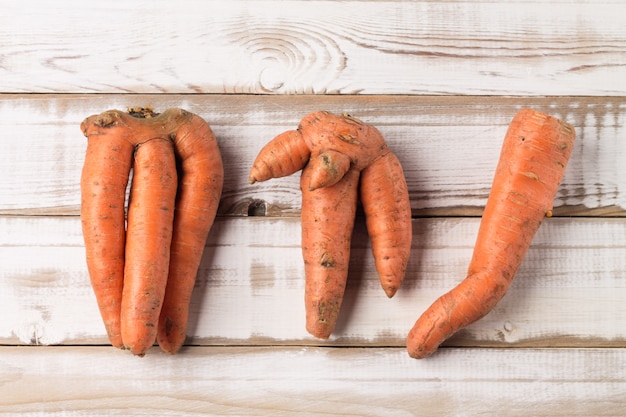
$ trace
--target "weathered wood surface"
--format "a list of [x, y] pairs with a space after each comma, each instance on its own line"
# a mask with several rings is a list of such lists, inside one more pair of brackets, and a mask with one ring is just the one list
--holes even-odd
[[[0, 20], [0, 130], [3, 147], [0, 162], [0, 375], [0, 416], [144, 416], [148, 415], [355, 416], [623, 416], [625, 408], [626, 322], [626, 89], [626, 3], [620, 0], [418, 1], [256, 1], [104, 2], [23, 0], [4, 4]], [[146, 105], [185, 108], [204, 117], [214, 128], [227, 166], [226, 181], [218, 219], [206, 247], [192, 302], [188, 345], [176, 356], [167, 356], [154, 347], [143, 360], [108, 346], [86, 271], [79, 218], [79, 179], [86, 143], [78, 127], [84, 117], [107, 109]], [[362, 217], [356, 227], [348, 287], [336, 332], [327, 342], [313, 339], [304, 331], [303, 278], [300, 243], [298, 175], [248, 186], [248, 170], [259, 149], [276, 134], [295, 127], [302, 116], [319, 109], [350, 113], [378, 127], [405, 166], [413, 213], [414, 242], [407, 280], [394, 299], [386, 299], [374, 271]], [[555, 215], [541, 227], [510, 291], [490, 314], [453, 337], [431, 358], [418, 361], [407, 356], [403, 339], [418, 316], [433, 300], [464, 277], [504, 134], [513, 114], [521, 107], [535, 107], [571, 122], [577, 131], [576, 147], [555, 201]]]
[[622, 416], [626, 405], [624, 396], [626, 349], [550, 349], [546, 350], [504, 349], [443, 349], [438, 356], [426, 361], [411, 360], [401, 348], [337, 349], [301, 347], [235, 347], [189, 348], [184, 355], [170, 356], [159, 354], [138, 358], [117, 350], [101, 347], [39, 348], [1, 347], [0, 364], [3, 370], [0, 388], [0, 414], [15, 416], [199, 416], [360, 416], [364, 417], [533, 416], [539, 417]]
[[251, 203], [263, 206], [267, 216], [297, 215], [300, 208], [299, 174], [248, 186], [247, 180], [250, 167], [262, 146], [282, 131], [295, 128], [302, 117], [313, 111], [323, 109], [339, 113], [346, 111], [378, 127], [403, 164], [409, 188], [412, 209], [415, 215], [480, 215], [488, 194], [503, 138], [513, 115], [522, 107], [535, 107], [573, 123], [577, 133], [575, 148], [555, 203], [556, 215], [625, 215], [626, 206], [626, 103], [623, 98], [591, 98], [587, 97], [541, 98], [503, 97], [317, 96], [163, 95], [0, 95], [0, 131], [5, 132], [0, 171], [8, 174], [0, 177], [0, 214], [51, 214], [76, 215], [80, 204], [79, 181], [86, 143], [79, 129], [80, 122], [87, 116], [113, 108], [124, 110], [128, 107], [152, 105], [157, 111], [172, 107], [181, 107], [199, 114], [210, 123], [218, 139], [226, 167], [225, 183], [220, 215], [247, 215]]
[[485, 2], [463, 1], [216, 1], [154, 2], [145, 0], [97, 3], [80, 1], [36, 2], [30, 0], [5, 3], [0, 21], [0, 91], [22, 93], [229, 93], [328, 94], [561, 95], [626, 96], [626, 36], [623, 1], [530, 1]]
[[[273, 219], [248, 217], [244, 218], [221, 218], [215, 225], [206, 248], [192, 302], [188, 344], [196, 345], [264, 345], [403, 346], [410, 327], [434, 299], [454, 286], [465, 276], [479, 223], [478, 218], [428, 218], [414, 220], [414, 245], [405, 283], [393, 299], [388, 299], [380, 287], [362, 219], [357, 225], [353, 243], [348, 287], [336, 330], [328, 342], [314, 339], [304, 329], [304, 283], [298, 218]], [[449, 346], [626, 346], [626, 311], [623, 307], [626, 291], [623, 283], [626, 276], [626, 223], [621, 219], [554, 219], [545, 220], [508, 294], [488, 316], [459, 333], [445, 344]], [[97, 310], [86, 270], [79, 220], [75, 217], [0, 217], [0, 336], [0, 344], [107, 344], [107, 338]]]

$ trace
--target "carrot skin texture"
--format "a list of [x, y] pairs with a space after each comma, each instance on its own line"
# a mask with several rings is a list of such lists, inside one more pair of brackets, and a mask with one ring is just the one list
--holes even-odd
[[534, 237], [544, 218], [551, 213], [553, 201], [563, 176], [574, 145], [575, 132], [572, 126], [544, 113], [528, 109], [522, 109], [515, 115], [506, 134], [494, 176], [491, 192], [484, 210], [467, 276], [460, 284], [436, 300], [415, 323], [407, 337], [407, 349], [410, 356], [418, 359], [428, 357], [449, 337], [462, 328], [478, 320], [490, 312], [506, 293]]
[[410, 202], [408, 198], [408, 189], [401, 164], [395, 154], [388, 152], [379, 158], [361, 172], [360, 198], [364, 209], [367, 229], [371, 242], [373, 255], [383, 290], [389, 298], [394, 296], [404, 279], [410, 255], [412, 239], [412, 226]]
[[157, 326], [168, 277], [171, 241], [177, 185], [176, 161], [172, 142], [168, 139], [156, 138], [138, 145], [135, 154], [134, 173], [131, 187], [128, 217], [125, 267], [121, 311], [121, 321], [122, 339], [126, 348], [136, 355], [143, 356], [156, 340]]
[[291, 130], [281, 133], [265, 145], [261, 150], [257, 156], [250, 171], [248, 183], [252, 184], [256, 182], [261, 182], [273, 178], [278, 178], [290, 175], [302, 169], [308, 161], [310, 156], [310, 151], [303, 139], [302, 135], [299, 129], [297, 130]]
[[332, 150], [327, 150], [311, 158], [308, 164], [312, 171], [310, 177], [310, 181], [308, 186], [309, 190], [314, 190], [321, 187], [332, 186], [342, 179], [351, 166], [351, 161], [349, 157], [342, 153]]
[[224, 172], [223, 163], [216, 139], [209, 125], [201, 117], [185, 112], [181, 112], [185, 122], [177, 129], [173, 139], [180, 166], [179, 184], [174, 219], [170, 256], [168, 280], [158, 325], [157, 340], [160, 347], [164, 352], [172, 354], [177, 353], [185, 342], [190, 302], [198, 270], [208, 235], [215, 219], [223, 187]]
[[114, 347], [123, 348], [120, 323], [120, 314], [124, 276], [125, 248], [125, 197], [134, 149], [134, 145], [118, 134], [118, 129], [102, 129], [94, 118], [84, 120], [81, 129], [89, 140], [81, 176], [81, 202], [80, 217], [86, 253], [86, 260], [91, 283], [109, 340]]
[[312, 155], [310, 164], [317, 161], [316, 155], [330, 155], [333, 163], [324, 165], [332, 172], [328, 176], [332, 178], [338, 168], [346, 165], [337, 155], [349, 156], [351, 169], [355, 169], [360, 172], [360, 198], [365, 210], [366, 223], [372, 244], [373, 254], [383, 289], [388, 297], [393, 297], [404, 279], [411, 248], [412, 236], [412, 228], [410, 204], [406, 182], [400, 162], [387, 146], [379, 130], [349, 115], [335, 116], [327, 112], [321, 111], [308, 114], [300, 124], [300, 129]]
[[298, 129], [301, 133], [304, 141], [310, 150], [313, 158], [325, 152], [331, 151], [345, 155], [350, 158], [352, 167], [361, 171], [371, 164], [378, 158], [389, 151], [381, 134], [376, 128], [363, 122], [356, 118], [346, 114], [338, 116], [325, 111], [318, 111], [305, 116], [302, 120]]
[[[161, 348], [168, 353], [175, 352], [184, 339], [190, 295], [206, 240], [206, 230], [213, 222], [221, 193], [223, 180], [223, 168], [219, 149], [210, 128], [200, 117], [181, 109], [168, 109], [159, 115], [147, 108], [129, 109], [127, 113], [111, 110], [87, 117], [81, 124], [81, 129], [88, 140], [88, 149], [81, 179], [82, 206], [81, 211], [89, 273], [104, 323], [113, 345], [122, 348], [126, 345], [135, 345], [132, 350], [140, 356], [145, 352], [144, 346], [155, 343], [150, 334], [143, 341], [139, 335], [143, 329], [126, 338], [122, 337], [122, 308], [126, 311], [123, 317], [129, 317], [145, 303], [140, 297], [133, 303], [128, 302], [122, 307], [123, 292], [133, 292], [138, 283], [125, 283], [126, 277], [124, 271], [129, 258], [127, 248], [141, 246], [138, 242], [129, 243], [124, 226], [124, 197], [134, 153], [143, 143], [158, 141], [173, 143], [174, 153], [180, 160], [181, 172], [175, 224], [168, 220], [161, 225], [170, 229], [171, 243], [175, 249], [169, 253], [169, 261], [174, 263], [170, 289], [172, 294], [164, 296], [161, 290], [154, 292], [159, 300], [150, 299], [154, 307], [161, 302], [170, 308], [166, 314], [167, 323], [164, 327], [168, 329]], [[166, 255], [156, 253], [152, 254], [161, 267], [166, 266], [164, 262]], [[144, 327], [157, 327], [151, 312]], [[133, 201], [129, 202], [129, 224], [135, 223], [133, 215]], [[169, 156], [163, 166], [173, 166], [176, 175], [176, 162]], [[134, 332], [139, 326], [126, 325], [125, 333]], [[110, 222], [120, 238], [112, 239]], [[135, 203], [143, 198], [134, 196]], [[176, 178], [171, 181], [176, 188]]]
[[346, 286], [350, 256], [351, 237], [356, 213], [359, 172], [355, 170], [349, 170], [343, 178], [334, 185], [313, 190], [309, 189], [310, 178], [313, 172], [308, 164], [304, 169], [301, 176], [302, 206], [301, 218], [302, 224], [302, 250], [305, 268], [305, 296], [306, 328], [309, 333], [318, 338], [328, 339], [334, 328], [338, 317]]
[[[249, 183], [291, 174], [303, 166], [300, 182], [302, 197], [302, 246], [305, 265], [305, 284], [306, 328], [312, 335], [324, 339], [329, 337], [335, 325], [345, 289], [351, 237], [359, 194], [359, 180], [361, 193], [372, 190], [373, 196], [364, 196], [371, 218], [368, 230], [374, 232], [373, 247], [377, 267], [385, 293], [392, 297], [404, 278], [412, 236], [409, 198], [403, 172], [398, 161], [388, 148], [380, 132], [375, 128], [347, 114], [339, 116], [324, 111], [307, 114], [301, 121], [296, 131], [287, 131], [274, 138], [258, 155], [251, 170]], [[288, 146], [276, 146], [276, 142], [297, 142], [296, 151], [285, 151]], [[390, 210], [390, 213], [377, 213], [377, 210]], [[376, 186], [377, 181], [383, 182], [385, 186]], [[384, 245], [398, 245], [386, 249]], [[297, 155], [283, 156], [285, 152]], [[298, 160], [299, 164], [290, 164], [294, 160]], [[286, 161], [277, 160], [278, 155]], [[399, 204], [393, 208], [393, 201]]]

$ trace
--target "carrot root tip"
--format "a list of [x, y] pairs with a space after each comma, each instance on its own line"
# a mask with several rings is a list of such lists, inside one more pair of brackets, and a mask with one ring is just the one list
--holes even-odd
[[392, 298], [397, 292], [398, 288], [396, 287], [384, 287], [383, 289], [388, 298]]

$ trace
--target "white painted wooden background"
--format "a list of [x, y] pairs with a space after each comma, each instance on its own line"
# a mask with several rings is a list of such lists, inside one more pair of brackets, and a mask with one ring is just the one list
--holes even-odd
[[[626, 4], [620, 0], [479, 2], [473, 1], [179, 1], [39, 2], [28, 0], [4, 4], [0, 20], [0, 132], [2, 143], [0, 198], [0, 416], [134, 416], [306, 416], [619, 416], [626, 410], [626, 31]], [[86, 143], [78, 127], [84, 117], [107, 109], [146, 105], [184, 108], [205, 117], [216, 133], [226, 165], [226, 181], [218, 218], [208, 241], [192, 302], [188, 345], [177, 355], [167, 356], [155, 348], [142, 359], [109, 347], [87, 276], [79, 217], [79, 180]], [[348, 112], [378, 127], [405, 167], [414, 217], [413, 249], [406, 282], [395, 297], [388, 300], [378, 284], [362, 219], [357, 219], [348, 286], [337, 329], [328, 341], [315, 340], [305, 332], [297, 175], [250, 186], [246, 176], [257, 151], [276, 134], [295, 127], [302, 116], [319, 109]], [[578, 141], [555, 201], [555, 216], [543, 224], [508, 294], [488, 316], [454, 336], [431, 358], [416, 361], [407, 356], [403, 341], [415, 320], [432, 301], [464, 277], [504, 134], [514, 113], [523, 106], [538, 108], [574, 124]]]

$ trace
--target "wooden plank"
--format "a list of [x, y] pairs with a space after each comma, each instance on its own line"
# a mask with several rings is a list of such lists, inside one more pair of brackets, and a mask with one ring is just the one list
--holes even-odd
[[93, 3], [70, 0], [42, 3], [29, 1], [6, 4], [0, 26], [1, 91], [23, 93], [127, 93], [380, 94], [563, 95], [625, 96], [626, 35], [622, 29], [626, 5], [619, 1], [568, 1], [550, 2], [522, 1], [509, 2], [385, 1], [330, 2], [326, 1], [187, 1], [183, 7], [176, 3], [163, 3], [156, 7], [149, 1]]
[[624, 215], [626, 211], [626, 103], [623, 98], [596, 98], [582, 97], [548, 98], [511, 97], [310, 96], [177, 95], [0, 95], [0, 131], [5, 132], [0, 171], [9, 174], [0, 177], [0, 214], [77, 214], [80, 202], [79, 181], [86, 143], [78, 127], [84, 117], [112, 108], [125, 109], [130, 106], [152, 105], [158, 110], [170, 107], [182, 107], [201, 115], [211, 124], [218, 138], [227, 170], [220, 215], [247, 215], [251, 205], [272, 216], [297, 216], [300, 208], [299, 175], [252, 185], [247, 184], [248, 172], [256, 155], [265, 143], [282, 131], [295, 128], [302, 117], [315, 110], [324, 109], [334, 112], [349, 112], [380, 129], [403, 164], [408, 183], [412, 208], [415, 215], [480, 215], [488, 194], [503, 137], [515, 112], [522, 107], [534, 107], [569, 121], [575, 126], [578, 136], [574, 152], [555, 202], [556, 215]]
[[[304, 329], [303, 270], [300, 248], [300, 224], [298, 218], [219, 218], [207, 244], [191, 305], [189, 345], [319, 345], [342, 346], [404, 346], [406, 336], [415, 321], [434, 299], [451, 288], [465, 276], [479, 223], [478, 218], [428, 218], [414, 220], [413, 250], [405, 282], [394, 298], [388, 300], [379, 284], [362, 219], [358, 220], [354, 238], [348, 285], [338, 324], [329, 341], [314, 340]], [[626, 270], [626, 223], [621, 219], [556, 219], [548, 219], [540, 229], [510, 291], [491, 313], [447, 342], [448, 346], [626, 346], [626, 323], [624, 274]], [[107, 344], [87, 275], [79, 220], [74, 217], [18, 217], [0, 217], [0, 344]]]
[[0, 353], [2, 368], [0, 391], [0, 413], [18, 417], [23, 416], [199, 416], [376, 416], [405, 417], [418, 415], [439, 416], [593, 416], [621, 416], [626, 405], [624, 398], [626, 350], [622, 349], [444, 349], [435, 356], [421, 361], [409, 358], [401, 348], [338, 349], [287, 347], [250, 348], [240, 347], [191, 348], [175, 356], [154, 353], [138, 359], [125, 352], [103, 347], [42, 348], [2, 347]]

